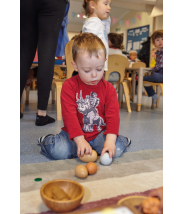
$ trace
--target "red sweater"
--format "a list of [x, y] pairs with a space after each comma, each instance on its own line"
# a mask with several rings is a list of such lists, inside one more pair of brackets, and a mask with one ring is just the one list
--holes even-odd
[[79, 74], [69, 79], [64, 82], [61, 92], [61, 100], [62, 112], [64, 127], [61, 129], [68, 133], [70, 140], [78, 136], [83, 135], [88, 142], [92, 140], [98, 136], [101, 131], [105, 130], [104, 135], [109, 133], [118, 135], [119, 131], [120, 118], [119, 115], [119, 107], [117, 95], [116, 91], [112, 84], [102, 79], [97, 85], [87, 85], [80, 79]]

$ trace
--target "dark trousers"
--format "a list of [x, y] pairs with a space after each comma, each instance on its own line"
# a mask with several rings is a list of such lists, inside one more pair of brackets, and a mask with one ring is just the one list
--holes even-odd
[[66, 5], [66, 0], [20, 0], [20, 98], [25, 86], [29, 71], [34, 58], [36, 51], [37, 46], [38, 48], [38, 63], [39, 63], [37, 79], [38, 95], [38, 104], [37, 108], [41, 110], [46, 110], [48, 102], [53, 76], [56, 50], [59, 33], [61, 26], [62, 21], [65, 13]]
[[[153, 72], [152, 74], [148, 76], [144, 76], [143, 79], [143, 81], [146, 81], [158, 83], [163, 83], [163, 75], [164, 74], [160, 73]], [[144, 86], [145, 89], [148, 95], [148, 97], [153, 96], [155, 93], [155, 91], [154, 91], [152, 86], [147, 86], [149, 87]]]

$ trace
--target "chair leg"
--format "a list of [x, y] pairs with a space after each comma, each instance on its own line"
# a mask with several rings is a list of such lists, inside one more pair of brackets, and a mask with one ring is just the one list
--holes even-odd
[[131, 112], [130, 102], [128, 92], [128, 87], [126, 83], [127, 82], [122, 82], [123, 87], [126, 101], [127, 108], [128, 112]]
[[32, 89], [35, 90], [36, 84], [35, 82], [37, 81], [33, 80], [32, 81]]
[[20, 111], [22, 114], [24, 110], [25, 96], [25, 89], [24, 89], [22, 94], [20, 106]]
[[57, 120], [62, 120], [62, 113], [61, 106], [60, 97], [62, 85], [62, 82], [55, 82], [56, 86], [56, 106], [57, 116]]
[[159, 85], [162, 93], [162, 98], [163, 96], [163, 84], [161, 84]]
[[53, 81], [52, 83], [52, 87], [51, 85], [52, 91], [52, 104], [55, 104], [55, 85]]
[[26, 101], [25, 102], [28, 106], [29, 102], [29, 96], [30, 90], [30, 86], [26, 86]]

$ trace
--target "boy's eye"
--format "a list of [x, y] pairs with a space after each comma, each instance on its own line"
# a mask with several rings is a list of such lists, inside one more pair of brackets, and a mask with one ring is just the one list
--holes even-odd
[[84, 70], [85, 73], [89, 73], [91, 71], [89, 70]]

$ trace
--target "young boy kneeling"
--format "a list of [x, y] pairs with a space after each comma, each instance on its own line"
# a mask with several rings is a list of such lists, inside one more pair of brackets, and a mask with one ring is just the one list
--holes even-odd
[[74, 61], [72, 63], [74, 70], [78, 72], [78, 75], [72, 77], [64, 82], [61, 92], [61, 99], [62, 113], [64, 126], [59, 134], [55, 135], [49, 135], [41, 137], [38, 141], [43, 154], [52, 159], [69, 159], [83, 156], [84, 154], [92, 154], [92, 149], [96, 151], [98, 155], [103, 154], [108, 151], [109, 153], [109, 157], [119, 157], [131, 143], [131, 140], [125, 137], [118, 135], [119, 131], [120, 118], [119, 115], [119, 106], [116, 91], [113, 85], [103, 79], [104, 67], [106, 56], [106, 50], [102, 41], [96, 36], [90, 33], [81, 33], [74, 41], [72, 52]]

